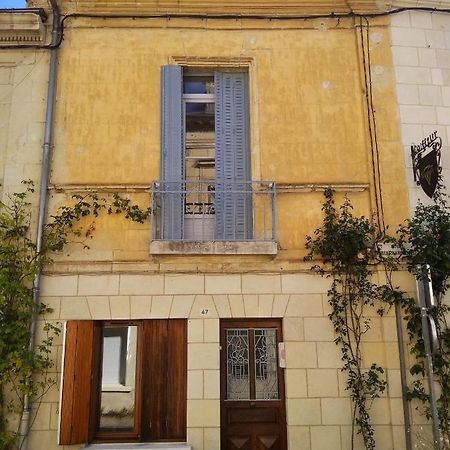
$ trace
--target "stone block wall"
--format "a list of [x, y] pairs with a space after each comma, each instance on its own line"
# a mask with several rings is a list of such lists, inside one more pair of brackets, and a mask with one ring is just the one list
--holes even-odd
[[[42, 301], [54, 309], [48, 320], [63, 322], [72, 319], [101, 320], [119, 319], [188, 318], [188, 367], [187, 426], [188, 443], [196, 450], [220, 450], [220, 371], [219, 322], [221, 318], [283, 318], [283, 337], [286, 349], [285, 384], [289, 450], [346, 450], [350, 448], [351, 430], [351, 403], [345, 387], [345, 378], [341, 371], [340, 350], [335, 346], [332, 326], [327, 316], [329, 309], [327, 298], [328, 280], [306, 272], [293, 274], [137, 274], [48, 275], [43, 278]], [[366, 367], [375, 361], [385, 368], [389, 386], [385, 395], [373, 404], [373, 417], [379, 449], [404, 449], [403, 420], [395, 323], [392, 311], [381, 319], [372, 310], [372, 328], [364, 339], [363, 350]], [[57, 449], [59, 374], [61, 368], [62, 337], [55, 349], [57, 384], [46, 397], [38, 412], [30, 438], [30, 448]], [[410, 291], [414, 288], [408, 285], [404, 288]]]

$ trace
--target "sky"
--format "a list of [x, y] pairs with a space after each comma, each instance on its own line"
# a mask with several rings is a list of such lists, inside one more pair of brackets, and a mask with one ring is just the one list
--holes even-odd
[[26, 0], [0, 0], [0, 9], [5, 8], [22, 8], [26, 7]]

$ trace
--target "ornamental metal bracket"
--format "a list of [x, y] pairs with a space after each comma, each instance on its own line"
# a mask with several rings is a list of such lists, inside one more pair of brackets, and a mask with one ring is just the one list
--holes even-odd
[[432, 198], [437, 186], [442, 171], [441, 162], [441, 158], [442, 138], [437, 135], [437, 131], [434, 132], [422, 140], [420, 144], [416, 145], [415, 144], [411, 145], [411, 155], [413, 167], [414, 180], [418, 186], [421, 186], [426, 195]]

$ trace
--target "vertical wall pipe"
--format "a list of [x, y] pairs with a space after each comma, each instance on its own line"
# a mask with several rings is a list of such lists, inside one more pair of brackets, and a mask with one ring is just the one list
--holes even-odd
[[404, 426], [406, 450], [412, 450], [411, 420], [410, 417], [409, 403], [407, 399], [407, 384], [406, 365], [404, 348], [403, 343], [403, 335], [401, 311], [400, 305], [396, 302], [395, 306], [395, 310], [397, 333], [398, 348], [399, 352], [400, 374], [402, 397], [404, 420]]
[[[48, 82], [46, 113], [44, 127], [44, 136], [42, 148], [41, 178], [40, 182], [39, 201], [38, 218], [36, 240], [36, 250], [38, 254], [42, 252], [43, 246], [43, 238], [47, 205], [47, 195], [50, 170], [50, 161], [52, 142], [53, 121], [56, 87], [57, 51], [61, 32], [60, 11], [56, 0], [49, 0], [52, 8], [52, 15], [53, 19]], [[20, 450], [26, 450], [28, 443], [28, 434], [30, 425], [31, 407], [30, 397], [26, 395], [24, 398], [24, 404], [20, 428]], [[39, 307], [40, 297], [40, 291], [41, 269], [38, 269], [34, 279], [32, 291], [33, 301], [37, 308]], [[30, 349], [34, 350], [36, 335], [36, 321], [32, 320], [31, 326]]]

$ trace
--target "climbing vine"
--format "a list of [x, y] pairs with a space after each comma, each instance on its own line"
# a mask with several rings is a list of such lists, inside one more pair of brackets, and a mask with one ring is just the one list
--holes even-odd
[[[316, 230], [313, 237], [307, 236], [306, 246], [309, 251], [306, 260], [321, 259], [321, 264], [312, 266], [317, 272], [333, 279], [328, 295], [331, 311], [330, 316], [336, 335], [335, 343], [341, 347], [343, 365], [342, 370], [347, 373], [347, 385], [353, 404], [353, 436], [358, 433], [362, 435], [366, 449], [375, 449], [373, 428], [370, 422], [370, 407], [374, 399], [380, 396], [386, 386], [383, 369], [375, 364], [363, 366], [361, 341], [370, 328], [370, 320], [364, 311], [374, 307], [381, 316], [393, 304], [399, 304], [403, 309], [410, 341], [410, 350], [415, 359], [410, 371], [414, 379], [408, 391], [409, 400], [418, 400], [427, 418], [431, 418], [430, 397], [426, 388], [425, 353], [422, 331], [421, 311], [416, 301], [398, 288], [393, 281], [393, 276], [403, 263], [416, 278], [424, 279], [428, 276], [423, 264], [430, 265], [436, 307], [431, 308], [430, 313], [435, 319], [438, 331], [438, 348], [433, 357], [434, 380], [439, 386], [437, 404], [441, 436], [441, 444], [444, 449], [450, 449], [450, 330], [448, 324], [450, 308], [443, 299], [450, 287], [450, 207], [443, 186], [439, 185], [431, 205], [419, 203], [412, 218], [406, 221], [397, 231], [397, 238], [389, 237], [367, 218], [353, 216], [351, 203], [347, 198], [336, 211], [332, 190], [325, 190], [324, 217], [323, 226]], [[377, 285], [372, 282], [373, 271], [377, 264], [384, 268], [386, 283]], [[400, 250], [399, 257], [382, 254], [381, 249], [384, 243]]]
[[[36, 245], [32, 239], [31, 232], [32, 225], [30, 196], [34, 191], [33, 182], [26, 181], [23, 192], [9, 194], [4, 202], [0, 202], [0, 448], [4, 450], [20, 448], [19, 435], [25, 397], [34, 405], [34, 412], [38, 409], [43, 396], [57, 383], [50, 371], [54, 364], [51, 352], [55, 337], [60, 333], [59, 325], [44, 319], [51, 309], [41, 303], [38, 307], [33, 301], [32, 288], [34, 278], [46, 263], [50, 262], [52, 252], [61, 251], [70, 243], [77, 242], [88, 248], [88, 240], [92, 237], [95, 227], [94, 221], [82, 220], [87, 217], [95, 218], [103, 211], [108, 214], [122, 214], [128, 219], [142, 223], [149, 217], [150, 209], [143, 209], [118, 194], [112, 194], [112, 200], [99, 197], [95, 192], [84, 195], [73, 195], [72, 204], [60, 207], [51, 217], [45, 228], [42, 251], [38, 252]], [[32, 333], [31, 325], [34, 320], [42, 325], [41, 339], [31, 349], [30, 344]], [[26, 435], [33, 424], [33, 417], [28, 426], [29, 430], [22, 430]]]
[[366, 314], [368, 309], [376, 309], [383, 315], [385, 308], [381, 301], [389, 291], [386, 286], [380, 286], [373, 283], [371, 266], [378, 253], [378, 245], [385, 237], [368, 218], [353, 216], [351, 203], [347, 198], [340, 208], [336, 211], [332, 191], [328, 189], [325, 193], [325, 201], [322, 208], [324, 215], [323, 226], [315, 230], [314, 237], [306, 236], [306, 248], [310, 251], [305, 260], [312, 260], [316, 257], [321, 257], [321, 265], [313, 265], [313, 269], [323, 276], [331, 278], [332, 282], [327, 296], [331, 309], [329, 317], [333, 324], [336, 337], [335, 342], [340, 348], [343, 365], [342, 369], [347, 375], [346, 387], [353, 402], [352, 421], [352, 438], [351, 449], [355, 448], [355, 434], [361, 434], [366, 449], [370, 450], [375, 449], [374, 431], [370, 418], [370, 411], [373, 401], [383, 393], [386, 387], [386, 382], [383, 368], [374, 363], [364, 365], [362, 342], [363, 337], [371, 328], [370, 314]]
[[[438, 349], [432, 356], [434, 380], [439, 386], [437, 404], [442, 446], [445, 450], [450, 448], [450, 331], [448, 321], [450, 306], [444, 302], [444, 297], [450, 286], [450, 208], [444, 188], [441, 183], [435, 192], [432, 203], [428, 205], [419, 202], [411, 219], [407, 220], [399, 229], [399, 245], [406, 262], [409, 271], [419, 279], [427, 279], [428, 275], [424, 268], [424, 264], [428, 264], [430, 268], [431, 278], [436, 306], [432, 308], [430, 312], [436, 323], [438, 334]], [[427, 418], [431, 418], [430, 397], [426, 388], [425, 353], [422, 331], [421, 312], [415, 301], [410, 300], [403, 303], [410, 342], [410, 350], [415, 359], [410, 371], [415, 378], [408, 392], [409, 399], [419, 401]]]

